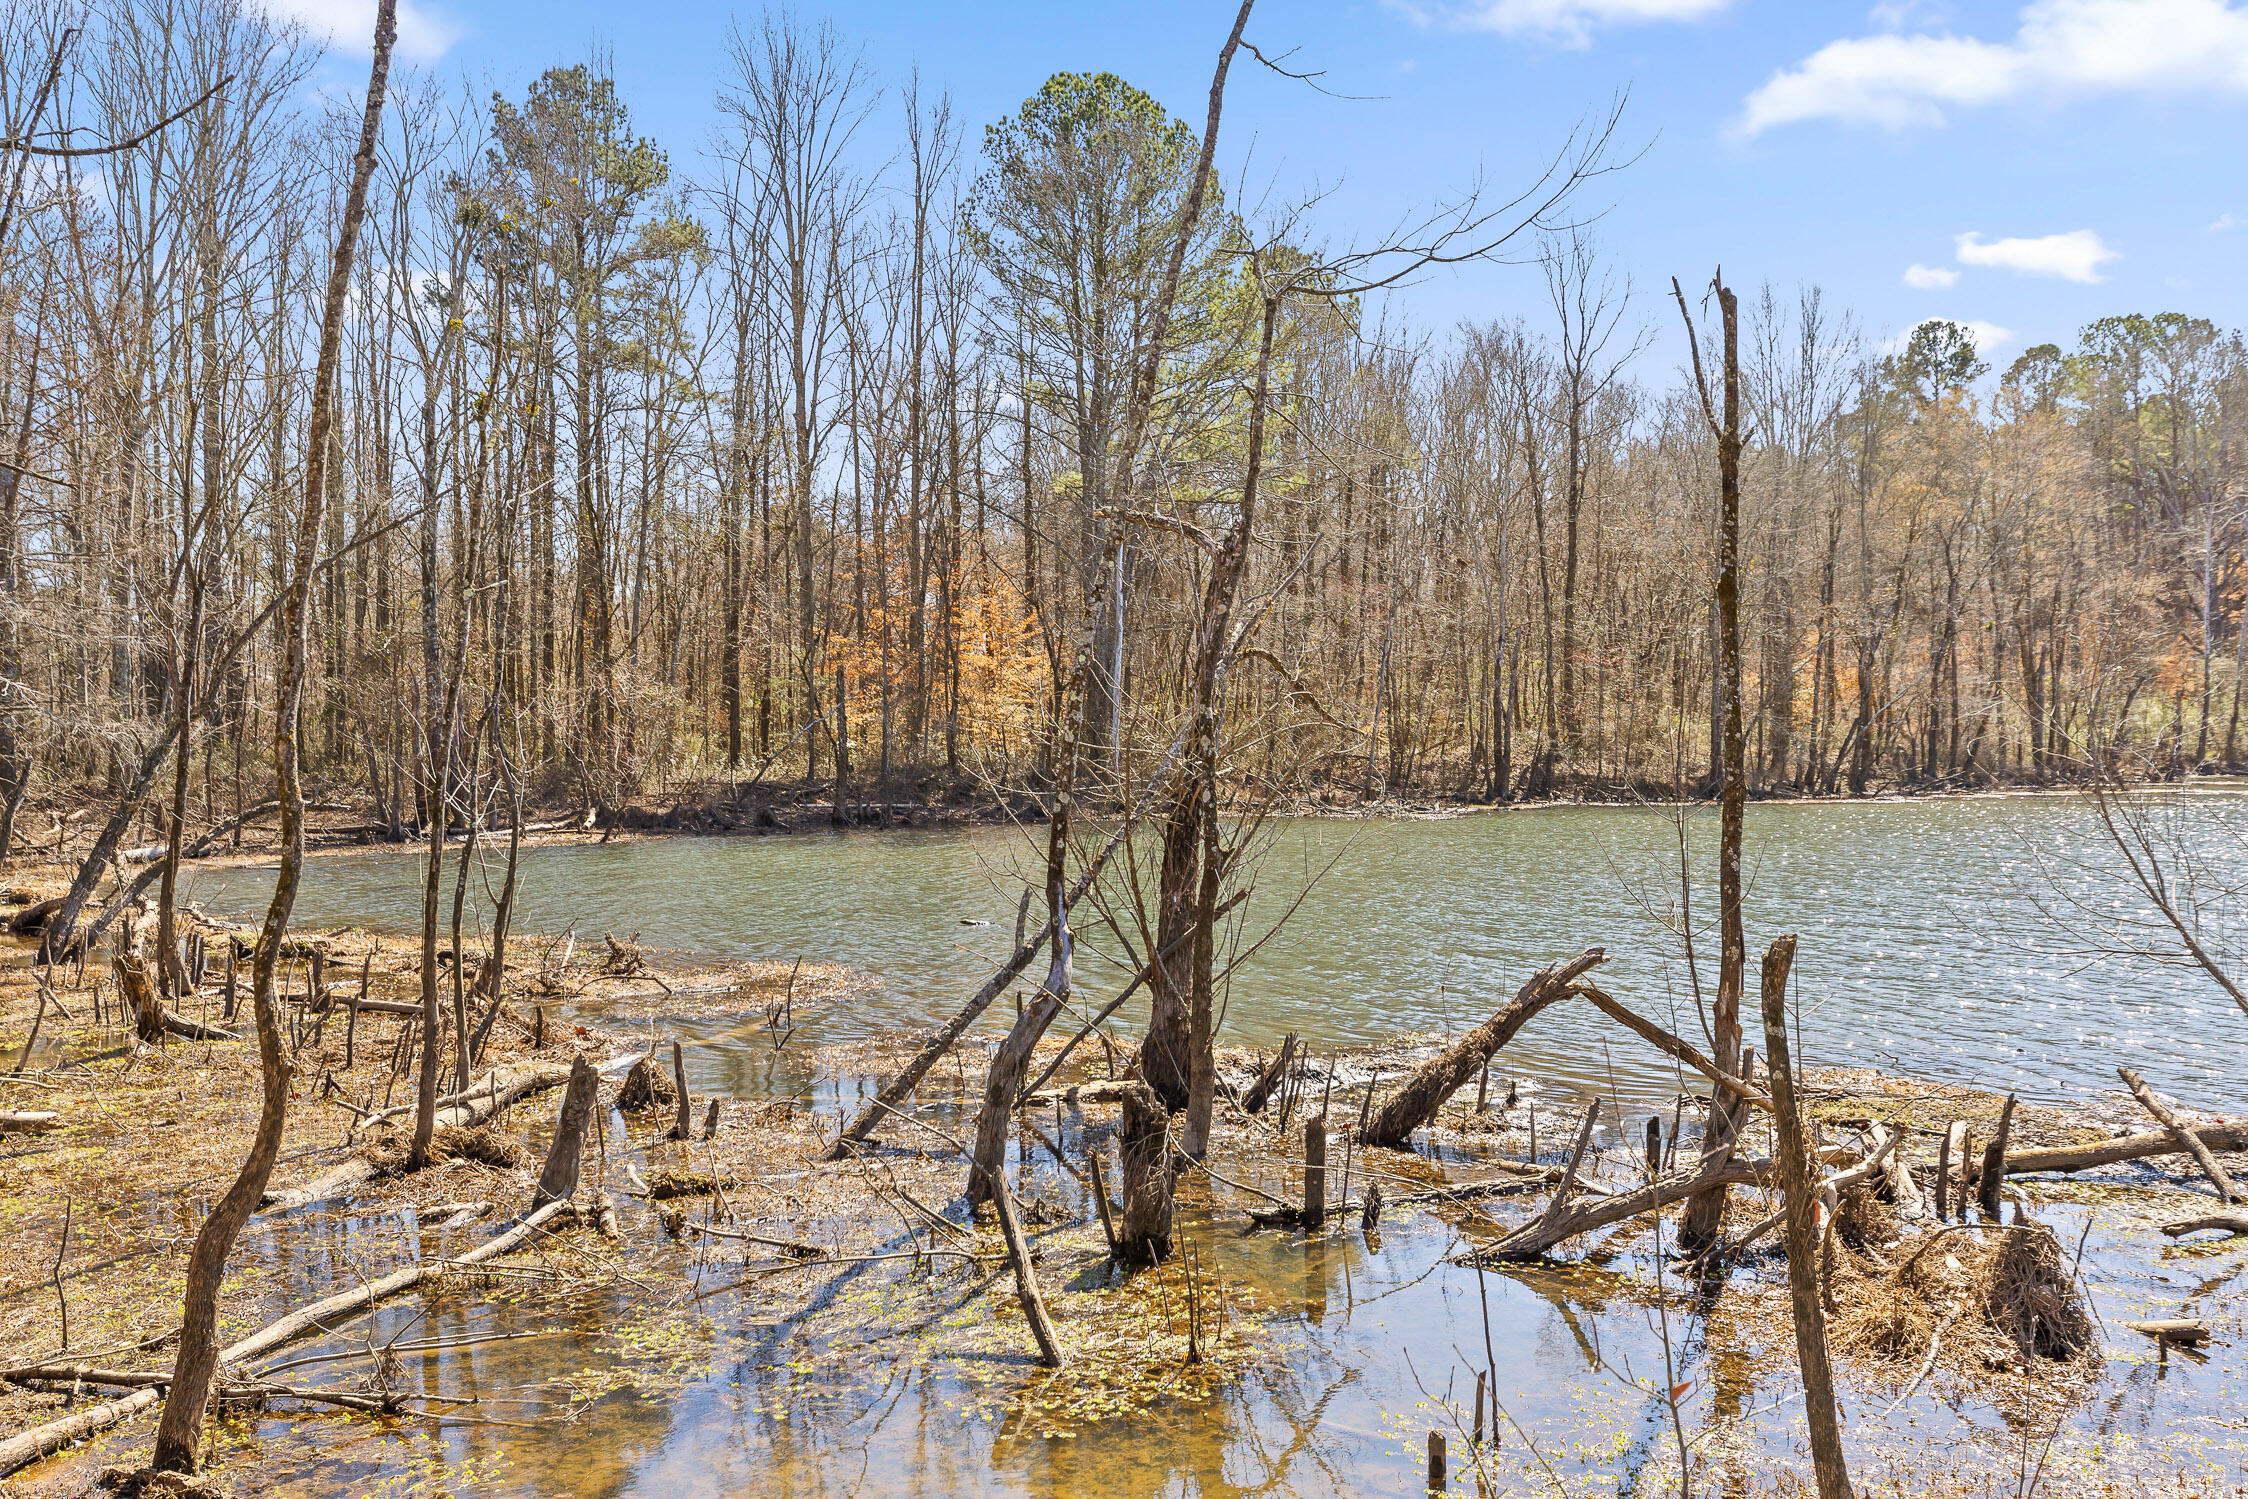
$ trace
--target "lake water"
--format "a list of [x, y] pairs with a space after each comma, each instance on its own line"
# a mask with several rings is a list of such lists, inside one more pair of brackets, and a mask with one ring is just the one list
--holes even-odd
[[[228, 1427], [231, 1449], [269, 1455], [283, 1495], [421, 1492], [435, 1463], [454, 1464], [461, 1492], [524, 1498], [707, 1499], [747, 1493], [819, 1496], [1419, 1494], [1426, 1431], [1452, 1422], [1458, 1479], [1475, 1368], [1493, 1366], [1508, 1423], [1493, 1448], [1491, 1493], [1655, 1495], [1671, 1435], [1658, 1381], [1676, 1379], [1717, 1493], [1758, 1493], [1780, 1469], [1805, 1476], [1794, 1366], [1749, 1357], [1732, 1297], [1648, 1299], [1658, 1274], [1640, 1252], [1480, 1275], [1450, 1262], [1462, 1234], [1497, 1232], [1474, 1211], [1393, 1212], [1380, 1232], [1244, 1233], [1243, 1202], [1188, 1183], [1180, 1235], [1255, 1295], [1267, 1357], [1205, 1402], [1167, 1399], [1061, 1436], [1041, 1435], [1012, 1402], [1041, 1388], [1018, 1331], [985, 1349], [973, 1337], [1005, 1290], [976, 1298], [974, 1277], [883, 1262], [683, 1298], [734, 1272], [621, 1195], [631, 1274], [574, 1288], [527, 1283], [403, 1298], [288, 1354], [345, 1356], [401, 1334], [446, 1345], [405, 1356], [404, 1381], [454, 1414], [372, 1422], [269, 1413]], [[2195, 1104], [2237, 1109], [2248, 1021], [2196, 971], [2089, 952], [2085, 932], [2136, 912], [2087, 801], [2059, 796], [1753, 807], [1748, 822], [1750, 946], [1795, 931], [1802, 1050], [1813, 1063], [1874, 1064], [2062, 1101], [2112, 1089], [2119, 1058]], [[1294, 1028], [1316, 1049], [1463, 1026], [1489, 1015], [1537, 966], [1602, 943], [1610, 992], [1693, 1037], [1692, 981], [1666, 916], [1678, 887], [1678, 825], [1661, 811], [1547, 807], [1426, 821], [1291, 820], [1273, 828], [1239, 934], [1244, 945], [1289, 919], [1230, 981], [1225, 1039], [1263, 1044]], [[984, 982], [1008, 943], [1031, 846], [1020, 832], [983, 829], [634, 842], [528, 853], [519, 927], [598, 940], [604, 929], [693, 956], [835, 960], [879, 977], [872, 991], [802, 1018], [806, 1039], [776, 1052], [752, 1017], [689, 1014], [659, 1023], [685, 1039], [695, 1091], [800, 1098], [831, 1119], [866, 1080], [811, 1074], [816, 1043], [929, 1025]], [[2047, 1477], [2089, 1487], [2160, 1472], [2182, 1492], [2228, 1492], [2248, 1471], [2228, 1430], [2248, 1359], [2224, 1287], [2242, 1268], [2225, 1250], [2133, 1244], [2108, 1210], [2064, 1198], [2040, 1210], [2070, 1245], [2093, 1223], [2082, 1271], [2105, 1326], [2195, 1300], [2226, 1319], [2210, 1358], [2152, 1361], [2111, 1333], [2101, 1379], [2062, 1405]], [[1908, 1400], [1846, 1368], [1852, 1452], [1867, 1491], [1956, 1492], [1960, 1473], [2013, 1476], [2032, 1438], [1995, 1405], [1995, 1385], [1935, 1379]], [[238, 1270], [309, 1290], [413, 1256], [458, 1250], [491, 1229], [434, 1230], [410, 1203], [454, 1188], [432, 1185], [395, 1202], [258, 1217], [237, 1249]], [[1648, 1109], [1668, 1104], [1676, 1079], [1586, 1006], [1550, 1007], [1502, 1055], [1501, 1070]], [[302, 925], [412, 928], [420, 908], [416, 855], [397, 851], [315, 859], [298, 910]], [[1082, 1238], [1090, 1206], [1060, 1161], [1115, 1142], [1106, 1110], [1027, 1117], [1007, 1168]], [[695, 1150], [614, 1112], [605, 1115], [604, 1169], [693, 1164]], [[189, 895], [213, 912], [252, 916], [270, 889], [270, 869], [202, 869]], [[2248, 795], [2196, 789], [2173, 814], [2219, 855]], [[1117, 947], [1088, 923], [1080, 983], [1092, 998], [1115, 992]], [[1254, 1186], [1290, 1191], [1286, 1153], [1228, 1163]], [[967, 1127], [942, 1069], [918, 1101], [942, 1127]], [[816, 1231], [755, 1192], [737, 1204], [768, 1232]], [[1685, 832], [1698, 877], [1711, 873], [1715, 819], [1697, 811]], [[1567, 1149], [1565, 1117], [1532, 1095], [1549, 1163]], [[140, 1436], [127, 1431], [73, 1461], [117, 1461]], [[1511, 1222], [1542, 1204], [1510, 1198], [1481, 1207]], [[2072, 911], [2075, 934], [2044, 921], [2040, 909]], [[1714, 936], [1698, 937], [1705, 983]], [[1157, 1289], [1177, 1301], [1175, 1263]]]
[[[1762, 804], [1749, 809], [1746, 835], [1750, 963], [1774, 935], [1799, 933], [1795, 998], [1809, 1063], [1880, 1066], [2059, 1102], [2117, 1088], [2116, 1062], [2135, 1064], [2163, 1090], [2200, 1107], [2241, 1109], [2248, 1020], [2199, 970], [2098, 952], [2089, 924], [2142, 910], [2084, 797], [1996, 796], [1895, 802]], [[1483, 1019], [1541, 965], [1599, 944], [1611, 954], [1599, 980], [1628, 1005], [1698, 1041], [1693, 978], [1676, 933], [1680, 827], [1665, 809], [1554, 806], [1423, 820], [1292, 819], [1270, 829], [1233, 932], [1237, 949], [1269, 936], [1228, 981], [1223, 1041], [1264, 1046], [1295, 1029], [1314, 1050], [1463, 1027]], [[950, 1013], [989, 976], [1009, 946], [1024, 875], [1040, 857], [1023, 831], [989, 828], [714, 838], [679, 837], [526, 852], [517, 929], [626, 936], [687, 955], [843, 962], [880, 978], [878, 990], [808, 1022], [814, 1043], [889, 1029], [917, 1030]], [[1508, 1047], [1499, 1068], [1658, 1107], [1676, 1087], [1671, 1070], [1587, 1005], [1549, 1008]], [[300, 925], [411, 929], [419, 922], [419, 858], [411, 850], [315, 858], [296, 911]], [[1688, 816], [1699, 981], [1715, 984], [1715, 814]], [[197, 870], [188, 896], [218, 914], [254, 915], [270, 890], [270, 868]], [[1116, 940], [1080, 914], [1079, 990], [1110, 997], [1130, 972]], [[2170, 815], [2187, 828], [2248, 817], [2248, 792], [2222, 786], [2185, 792]], [[1145, 999], [1135, 998], [1118, 1022], [1135, 1033]]]

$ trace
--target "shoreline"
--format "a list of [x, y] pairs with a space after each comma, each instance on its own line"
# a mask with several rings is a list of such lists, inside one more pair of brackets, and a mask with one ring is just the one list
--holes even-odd
[[[763, 803], [748, 824], [701, 825], [696, 819], [707, 811], [682, 801], [660, 811], [648, 806], [629, 807], [617, 827], [557, 826], [577, 819], [546, 817], [527, 823], [521, 846], [527, 850], [675, 839], [759, 839], [884, 832], [966, 830], [1028, 825], [1023, 809], [998, 802], [885, 804], [885, 815], [834, 821], [831, 802]], [[1717, 808], [1712, 797], [1677, 801], [1607, 797], [1555, 797], [1509, 802], [1400, 798], [1343, 806], [1308, 799], [1269, 814], [1273, 819], [1416, 822], [1575, 809], [1672, 813]], [[1918, 788], [1890, 787], [1864, 796], [1751, 793], [1751, 807], [1842, 807], [1987, 800], [2055, 800], [2090, 796], [2090, 782]], [[314, 820], [307, 828], [307, 858], [419, 848], [427, 841], [413, 832], [398, 840], [370, 836], [363, 821], [324, 825]], [[251, 867], [274, 857], [279, 845], [263, 822], [245, 829], [245, 846], [184, 861], [189, 865], [214, 868]], [[2248, 795], [2248, 775], [2225, 772], [2133, 785], [2132, 791]], [[65, 883], [78, 861], [25, 847], [3, 868], [19, 882], [42, 872]], [[509, 830], [503, 824], [478, 833], [488, 850], [503, 847]], [[462, 836], [454, 832], [445, 841], [454, 846]]]

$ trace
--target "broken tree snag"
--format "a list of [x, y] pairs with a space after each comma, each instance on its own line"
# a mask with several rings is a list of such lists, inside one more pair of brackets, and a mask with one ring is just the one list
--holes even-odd
[[984, 1098], [978, 1114], [974, 1161], [971, 1169], [968, 1196], [971, 1209], [993, 1198], [991, 1186], [1004, 1166], [1007, 1136], [1014, 1103], [1026, 1078], [1030, 1055], [1064, 1003], [1058, 995], [1043, 992], [1024, 1009], [994, 1054], [987, 1072]]
[[1450, 1096], [1480, 1072], [1523, 1025], [1544, 1008], [1572, 991], [1574, 980], [1606, 959], [1605, 949], [1593, 946], [1564, 966], [1549, 967], [1530, 978], [1511, 1003], [1445, 1051], [1418, 1067], [1369, 1121], [1362, 1144], [1392, 1148], [1407, 1148], [1414, 1131], [1430, 1123]]
[[150, 975], [144, 953], [144, 930], [138, 922], [128, 922], [123, 929], [127, 939], [113, 954], [112, 966], [119, 993], [126, 999], [134, 1018], [135, 1033], [140, 1042], [159, 1042], [165, 1035], [164, 1008]]
[[1690, 1044], [1633, 1012], [1592, 984], [1578, 985], [1578, 992], [1603, 1013], [1668, 1055], [1699, 1072], [1716, 1086], [1729, 1092], [1747, 1103], [1770, 1110], [1773, 1102], [1748, 1084], [1726, 1073]]
[[2223, 1214], [2206, 1216], [2161, 1225], [2161, 1232], [2174, 1238], [2201, 1231], [2220, 1231], [2233, 1236], [2248, 1235], [2248, 1214]]
[[[1678, 1240], [1681, 1250], [1690, 1256], [1705, 1255], [1721, 1245], [1725, 1190], [1722, 1184], [1702, 1191], [1690, 1202], [1680, 1225]], [[1747, 1106], [1733, 1094], [1721, 1089], [1710, 1098], [1706, 1119], [1701, 1159], [1706, 1167], [1730, 1160], [1738, 1143], [1740, 1118]], [[1754, 1078], [1754, 1048], [1738, 1046], [1739, 1072], [1743, 1081]]]
[[2118, 1073], [2141, 1106], [2151, 1115], [2191, 1154], [2217, 1190], [2220, 1204], [2248, 1200], [2248, 1196], [2232, 1180], [2197, 1134], [2164, 1105], [2142, 1076], [2127, 1066], [2118, 1066]]
[[1948, 1126], [1940, 1146], [1934, 1192], [1934, 1211], [1938, 1221], [1949, 1221], [1950, 1215], [1951, 1194], [1950, 1189], [1952, 1163], [1957, 1159], [1964, 1170], [1966, 1124], [1956, 1120]]
[[643, 1113], [652, 1111], [662, 1105], [676, 1103], [677, 1089], [670, 1075], [653, 1060], [652, 1052], [634, 1061], [619, 1089], [616, 1101], [618, 1109], [628, 1113]]
[[1024, 1007], [987, 1068], [985, 1092], [977, 1122], [973, 1162], [968, 1183], [968, 1204], [972, 1210], [994, 1196], [1004, 1168], [1006, 1141], [1013, 1109], [1022, 1090], [1034, 1049], [1072, 994], [1072, 944], [1067, 905], [1058, 905], [1050, 925], [1054, 933], [1050, 966], [1036, 998]]
[[1293, 1060], [1298, 1038], [1297, 1033], [1291, 1030], [1284, 1038], [1277, 1056], [1266, 1067], [1243, 1096], [1241, 1102], [1243, 1113], [1254, 1114], [1260, 1113], [1271, 1097], [1275, 1088], [1286, 1075]]
[[1173, 1198], [1167, 1112], [1153, 1090], [1145, 1084], [1136, 1084], [1123, 1095], [1118, 1134], [1122, 1178], [1121, 1221], [1117, 1231], [1116, 1256], [1131, 1263], [1157, 1264], [1169, 1255]]
[[1983, 1218], [1994, 1223], [2000, 1216], [2000, 1189], [2007, 1171], [2007, 1146], [2012, 1118], [2017, 1102], [2016, 1096], [2010, 1092], [2003, 1105], [1994, 1137], [1984, 1149], [1978, 1179], [1978, 1202]]
[[1036, 1276], [1029, 1249], [1002, 1176], [994, 1173], [987, 1182], [1016, 1278], [1019, 1301], [1039, 1349], [1040, 1361], [1049, 1368], [1059, 1370], [1065, 1363], [1057, 1335], [1050, 1320]]
[[671, 1044], [673, 1076], [676, 1096], [676, 1117], [668, 1138], [677, 1141], [690, 1141], [693, 1137], [693, 1107], [684, 1069], [682, 1044], [676, 1039]]
[[1302, 1223], [1306, 1229], [1315, 1230], [1323, 1226], [1326, 1213], [1326, 1180], [1327, 1118], [1323, 1114], [1306, 1122], [1304, 1129], [1304, 1150]]
[[1972, 1126], [1963, 1121], [1958, 1123], [1957, 1188], [1953, 1202], [1954, 1219], [1962, 1223], [1969, 1221], [1969, 1211], [1974, 1185], [1979, 1175], [1980, 1167], [1976, 1135]]
[[1797, 939], [1790, 934], [1773, 941], [1762, 960], [1760, 997], [1767, 1067], [1777, 1129], [1777, 1155], [1783, 1192], [1790, 1303], [1806, 1397], [1806, 1412], [1816, 1480], [1821, 1499], [1849, 1499], [1850, 1492], [1840, 1434], [1817, 1262], [1817, 1184], [1799, 1110], [1786, 1025], [1786, 988]]
[[533, 1198], [533, 1208], [570, 1199], [576, 1192], [585, 1135], [597, 1101], [597, 1072], [581, 1053], [573, 1060], [555, 1134]]
[[1908, 1133], [1901, 1125], [1893, 1136], [1887, 1125], [1876, 1123], [1871, 1126], [1872, 1157], [1887, 1156], [1887, 1162], [1883, 1175], [1892, 1200], [1903, 1217], [1909, 1220], [1923, 1218], [1929, 1215], [1919, 1188], [1905, 1160], [1905, 1146]]

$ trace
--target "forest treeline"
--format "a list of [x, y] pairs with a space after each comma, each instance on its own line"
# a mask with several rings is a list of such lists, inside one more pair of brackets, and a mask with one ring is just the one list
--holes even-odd
[[[1242, 492], [1263, 303], [1253, 282], [1283, 258], [1214, 181], [1166, 317], [1155, 317], [1199, 135], [1115, 76], [1059, 74], [1003, 121], [969, 122], [919, 80], [877, 80], [832, 29], [774, 15], [737, 22], [704, 139], [648, 140], [597, 57], [488, 98], [434, 73], [394, 75], [338, 368], [302, 749], [309, 775], [402, 837], [441, 782], [615, 811], [635, 799], [757, 778], [872, 793], [1044, 785], [1076, 609], [1098, 599], [1079, 738], [1094, 766], [1170, 739], [1186, 705], [1197, 611]], [[301, 501], [313, 340], [355, 120], [322, 110], [312, 42], [225, 0], [105, 0], [90, 11], [26, 0], [0, 37], [0, 110], [9, 138], [0, 233], [0, 771], [9, 826], [26, 794], [164, 809], [160, 780], [198, 829], [252, 810], [270, 781], [271, 615]], [[1807, 794], [2054, 776], [2119, 748], [2181, 771], [2240, 762], [2248, 358], [2239, 335], [2187, 314], [2113, 316], [1995, 369], [1962, 326], [1932, 322], [1885, 346], [1814, 290], [1765, 289], [1742, 308], [1742, 691], [1750, 787]], [[1241, 667], [1225, 683], [1233, 771], [1293, 795], [1512, 798], [1633, 789], [1708, 791], [1717, 755], [1714, 440], [1687, 375], [1648, 352], [1672, 288], [1633, 283], [1582, 226], [1538, 225], [1545, 312], [1515, 321], [1416, 331], [1370, 297], [1293, 296], [1273, 312], [1263, 509], [1247, 541]], [[1135, 458], [1118, 469], [1135, 369], [1153, 351], [1159, 374]]]

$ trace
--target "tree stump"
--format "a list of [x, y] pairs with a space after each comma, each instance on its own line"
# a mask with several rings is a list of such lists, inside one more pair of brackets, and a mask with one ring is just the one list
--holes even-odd
[[560, 1112], [556, 1133], [543, 1167], [533, 1200], [533, 1210], [550, 1202], [566, 1200], [573, 1196], [577, 1187], [585, 1135], [596, 1105], [598, 1074], [581, 1052], [573, 1061]]
[[1122, 1178], [1122, 1219], [1117, 1232], [1117, 1257], [1132, 1263], [1155, 1264], [1166, 1258], [1170, 1250], [1173, 1197], [1173, 1181], [1167, 1112], [1151, 1087], [1137, 1083], [1123, 1094], [1119, 1138]]

